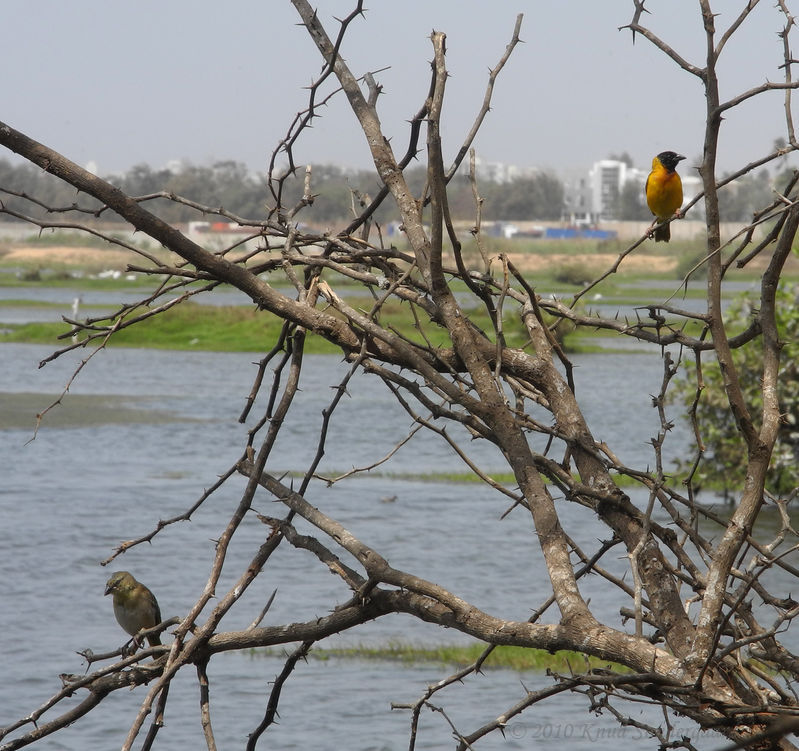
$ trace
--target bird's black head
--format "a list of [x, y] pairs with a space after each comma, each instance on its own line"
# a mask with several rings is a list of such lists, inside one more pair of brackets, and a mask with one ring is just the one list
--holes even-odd
[[679, 161], [683, 160], [686, 158], [672, 151], [665, 151], [658, 154], [657, 157], [666, 169], [670, 171], [674, 171]]

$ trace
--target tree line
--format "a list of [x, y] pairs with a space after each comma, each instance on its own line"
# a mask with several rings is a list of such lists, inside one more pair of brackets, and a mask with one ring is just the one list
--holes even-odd
[[[176, 168], [154, 168], [147, 164], [138, 164], [123, 173], [104, 177], [128, 195], [141, 196], [164, 195], [147, 201], [148, 209], [165, 221], [179, 223], [196, 219], [196, 210], [165, 197], [174, 194], [206, 206], [222, 207], [241, 217], [258, 220], [270, 210], [265, 177], [251, 172], [243, 162], [224, 160], [208, 165], [182, 163]], [[559, 220], [563, 217], [565, 192], [563, 182], [552, 172], [542, 171], [501, 182], [478, 178], [478, 189], [483, 202], [484, 219], [503, 221], [536, 220]], [[312, 165], [313, 204], [305, 214], [306, 221], [316, 224], [345, 221], [355, 216], [360, 201], [380, 190], [377, 180], [368, 170], [349, 169], [330, 164]], [[43, 217], [45, 210], [31, 212], [30, 204], [21, 196], [34, 194], [49, 206], [69, 207], [76, 203], [86, 210], [99, 211], [101, 206], [87, 196], [77, 197], [75, 191], [49, 174], [29, 164], [0, 160], [0, 179], [5, 187], [2, 199], [7, 208], [26, 216]], [[724, 221], [750, 221], [754, 211], [769, 202], [775, 182], [766, 168], [744, 176], [719, 191], [720, 213]], [[628, 181], [618, 193], [614, 214], [618, 220], [646, 221], [652, 217], [643, 197], [643, 186], [636, 181]], [[471, 182], [462, 171], [450, 183], [450, 205], [454, 219], [469, 220], [475, 216], [475, 202]], [[303, 193], [303, 174], [301, 170], [285, 182], [285, 204], [299, 201]], [[423, 166], [407, 170], [406, 179], [415, 190], [423, 190], [426, 174]], [[384, 223], [397, 219], [389, 207], [381, 207], [376, 218]], [[787, 176], [777, 175], [776, 184], [785, 183]], [[103, 218], [111, 218], [107, 209]]]
[[[169, 199], [174, 194], [211, 208], [222, 207], [241, 217], [258, 220], [271, 210], [265, 177], [251, 172], [245, 164], [231, 159], [207, 165], [183, 163], [177, 168], [154, 168], [147, 164], [137, 164], [122, 174], [106, 176], [106, 180], [130, 196], [158, 196], [146, 200], [147, 209], [171, 224], [197, 219], [196, 209]], [[561, 216], [564, 200], [564, 185], [554, 174], [546, 171], [504, 182], [480, 180], [479, 189], [484, 202], [484, 217], [496, 220], [558, 220]], [[330, 164], [312, 165], [313, 205], [303, 212], [305, 222], [317, 224], [348, 220], [358, 212], [359, 202], [377, 193], [380, 186], [373, 172], [346, 168]], [[15, 163], [0, 159], [0, 181], [4, 186], [2, 199], [5, 207], [21, 216], [8, 215], [9, 219], [31, 216], [41, 218], [47, 210], [33, 208], [23, 196], [36, 195], [46, 206], [63, 208], [78, 205], [84, 210], [99, 212], [102, 206], [86, 195], [77, 196], [73, 188], [31, 164]], [[472, 187], [467, 176], [459, 173], [451, 182], [451, 204], [454, 219], [471, 219], [476, 215]], [[303, 170], [285, 181], [283, 199], [286, 205], [298, 202], [303, 194]], [[426, 170], [421, 166], [407, 170], [407, 181], [416, 189], [423, 190]], [[378, 221], [388, 222], [399, 218], [388, 206], [377, 212]], [[101, 218], [109, 219], [112, 215], [106, 208]]]

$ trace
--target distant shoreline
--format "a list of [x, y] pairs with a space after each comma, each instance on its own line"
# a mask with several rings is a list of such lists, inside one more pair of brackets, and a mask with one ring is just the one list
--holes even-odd
[[[1, 264], [45, 267], [52, 266], [95, 269], [117, 269], [123, 272], [130, 264], [143, 265], [143, 259], [133, 251], [76, 246], [53, 246], [41, 247], [26, 245], [15, 245], [0, 256]], [[527, 272], [537, 272], [565, 264], [575, 264], [601, 272], [612, 266], [619, 254], [606, 252], [566, 253], [554, 253], [518, 252], [511, 250], [506, 255], [521, 270]], [[669, 273], [675, 270], [679, 259], [674, 255], [655, 254], [648, 247], [625, 258], [622, 265], [623, 270], [635, 273]]]
[[[490, 256], [504, 252], [519, 270], [528, 273], [549, 271], [560, 266], [579, 266], [596, 275], [609, 271], [632, 238], [623, 239], [619, 238], [609, 243], [585, 240], [532, 240], [523, 238], [504, 240], [486, 238]], [[125, 271], [129, 265], [148, 266], [148, 262], [135, 252], [118, 246], [102, 247], [74, 244], [47, 245], [21, 241], [7, 240], [0, 244], [0, 267], [18, 266], [29, 268], [81, 269], [88, 273], [98, 273], [104, 270]], [[675, 272], [680, 261], [685, 255], [700, 256], [703, 244], [700, 237], [690, 241], [676, 241], [674, 237], [670, 245], [647, 241], [624, 258], [619, 268], [619, 273], [667, 275]], [[181, 260], [177, 255], [163, 248], [147, 248], [147, 253], [171, 265]], [[763, 270], [771, 254], [767, 248], [747, 265], [746, 270], [756, 274]], [[784, 271], [790, 275], [799, 274], [799, 256], [795, 252], [787, 260]], [[636, 238], [644, 231], [646, 223], [627, 223], [638, 224]], [[501, 265], [497, 262], [496, 267], [501, 272]], [[200, 238], [192, 238], [205, 245]]]

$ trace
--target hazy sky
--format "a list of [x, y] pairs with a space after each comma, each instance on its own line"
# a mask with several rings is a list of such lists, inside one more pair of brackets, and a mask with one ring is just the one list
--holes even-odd
[[[236, 0], [227, 4], [209, 0], [138, 0], [134, 3], [45, 0], [4, 0], [0, 39], [4, 57], [0, 119], [82, 164], [95, 161], [102, 175], [145, 162], [157, 168], [176, 158], [201, 164], [232, 158], [259, 172], [296, 112], [305, 107], [306, 87], [321, 68], [321, 59], [288, 0]], [[419, 108], [428, 90], [431, 29], [447, 32], [449, 78], [443, 126], [448, 155], [454, 156], [482, 101], [489, 68], [495, 65], [511, 36], [517, 13], [524, 12], [522, 40], [497, 83], [492, 108], [475, 146], [485, 160], [557, 169], [585, 167], [613, 152], [629, 151], [638, 166], [648, 166], [652, 155], [666, 148], [681, 152], [695, 165], [703, 143], [704, 102], [701, 84], [641, 37], [632, 45], [630, 32], [617, 30], [631, 19], [632, 0], [373, 0], [365, 16], [354, 23], [342, 51], [355, 75], [391, 66], [377, 77], [385, 89], [379, 103], [380, 118], [399, 156], [407, 145], [407, 121]], [[769, 80], [780, 81], [781, 43], [776, 34], [785, 23], [771, 0], [763, 0], [725, 51], [720, 72], [723, 97]], [[785, 131], [782, 93], [772, 92], [728, 115], [722, 133], [720, 165], [730, 169], [763, 153]], [[342, 97], [337, 97], [296, 148], [297, 162], [328, 162], [357, 167], [370, 165], [368, 149]], [[644, 22], [690, 61], [702, 65], [704, 39], [697, 2], [689, 0], [650, 0]], [[321, 0], [315, 5], [331, 36], [337, 29], [333, 16], [344, 17], [353, 6], [352, 0]], [[728, 27], [744, 0], [714, 0], [718, 28]]]

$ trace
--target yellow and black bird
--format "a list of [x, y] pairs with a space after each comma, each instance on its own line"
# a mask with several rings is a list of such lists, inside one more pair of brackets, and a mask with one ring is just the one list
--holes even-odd
[[669, 242], [670, 238], [670, 224], [665, 222], [670, 219], [681, 206], [683, 201], [682, 182], [676, 170], [677, 163], [686, 158], [671, 151], [663, 151], [652, 159], [652, 169], [647, 179], [645, 187], [646, 200], [650, 209], [660, 224], [654, 228], [654, 240]]
[[[112, 574], [106, 584], [105, 595], [113, 594], [113, 606], [115, 617], [122, 628], [131, 636], [135, 636], [140, 630], [153, 627], [161, 622], [161, 615], [159, 606], [155, 597], [149, 589], [138, 581], [128, 572], [123, 571]], [[147, 636], [148, 643], [152, 646], [161, 645], [159, 634]]]

